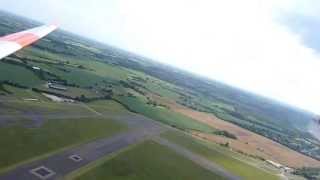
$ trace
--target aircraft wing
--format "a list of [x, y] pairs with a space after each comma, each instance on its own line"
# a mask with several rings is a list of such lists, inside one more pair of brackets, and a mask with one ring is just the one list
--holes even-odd
[[37, 41], [50, 33], [56, 29], [57, 27], [53, 25], [45, 25], [38, 27], [8, 35], [1, 37], [0, 38], [0, 60], [5, 57], [16, 52], [17, 51]]

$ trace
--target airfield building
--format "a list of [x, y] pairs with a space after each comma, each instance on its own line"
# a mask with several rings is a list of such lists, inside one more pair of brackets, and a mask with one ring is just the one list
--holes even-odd
[[32, 69], [40, 71], [42, 69], [39, 67], [33, 66]]
[[49, 88], [62, 91], [66, 91], [67, 89], [67, 88], [60, 85], [57, 85], [49, 82], [48, 84], [48, 88]]

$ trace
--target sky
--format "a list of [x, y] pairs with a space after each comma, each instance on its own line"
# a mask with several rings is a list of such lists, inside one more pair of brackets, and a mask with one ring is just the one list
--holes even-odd
[[320, 114], [320, 53], [320, 10], [320, 1], [313, 0], [185, 0], [57, 0], [0, 0], [1, 9], [41, 21], [45, 23], [58, 22], [61, 28], [149, 57], [161, 62], [168, 64], [244, 89]]

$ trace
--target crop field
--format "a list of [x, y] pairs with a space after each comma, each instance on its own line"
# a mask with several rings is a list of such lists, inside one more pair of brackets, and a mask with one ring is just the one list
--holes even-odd
[[164, 137], [171, 141], [176, 143], [192, 151], [205, 157], [209, 160], [214, 162], [220, 165], [224, 168], [230, 172], [240, 176], [241, 177], [248, 180], [254, 180], [258, 179], [263, 180], [275, 180], [280, 178], [275, 175], [257, 168], [241, 161], [233, 158], [213, 149], [206, 146], [202, 144], [197, 140], [183, 134], [178, 133], [174, 132], [169, 132], [162, 136]]
[[67, 119], [49, 120], [39, 127], [27, 127], [31, 123], [27, 120], [22, 120], [12, 125], [0, 128], [0, 169], [2, 169], [20, 162], [46, 154], [54, 152], [66, 147], [83, 143], [99, 138], [111, 136], [127, 128], [109, 119], [95, 118], [83, 118], [81, 119]]
[[212, 134], [207, 134], [199, 133], [195, 132], [194, 134], [213, 142], [220, 143], [225, 143], [229, 142], [230, 146], [235, 149], [255, 156], [259, 156], [268, 159], [276, 161], [291, 167], [314, 166], [319, 166], [320, 162], [313, 159], [309, 157], [296, 152], [282, 145], [264, 137], [251, 132], [238, 126], [222, 120], [209, 113], [198, 112], [188, 108], [175, 104], [171, 103], [170, 105], [171, 109], [194, 119], [203, 123], [205, 123], [217, 129], [225, 130], [234, 134], [238, 138], [235, 140], [219, 136], [215, 136]]
[[[0, 81], [2, 81], [9, 80], [20, 84], [26, 86], [31, 87], [33, 86], [42, 84], [43, 82], [31, 71], [22, 67], [10, 64], [4, 63], [5, 62], [0, 62]], [[18, 74], [19, 74], [19, 76], [15, 75]]]
[[148, 141], [126, 151], [107, 161], [97, 166], [75, 179], [78, 180], [99, 180], [103, 179], [126, 180], [175, 180], [179, 179], [188, 180], [186, 179], [195, 180], [199, 180], [216, 179], [214, 180], [225, 179], [200, 167], [189, 160], [177, 154], [166, 147], [158, 144], [152, 141]]

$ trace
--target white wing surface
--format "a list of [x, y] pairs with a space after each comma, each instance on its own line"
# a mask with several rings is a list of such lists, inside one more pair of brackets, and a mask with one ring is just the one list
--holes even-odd
[[16, 52], [17, 51], [37, 41], [50, 33], [56, 29], [57, 27], [53, 25], [46, 25], [42, 26], [23, 31], [1, 37], [0, 38], [0, 60], [5, 57]]

